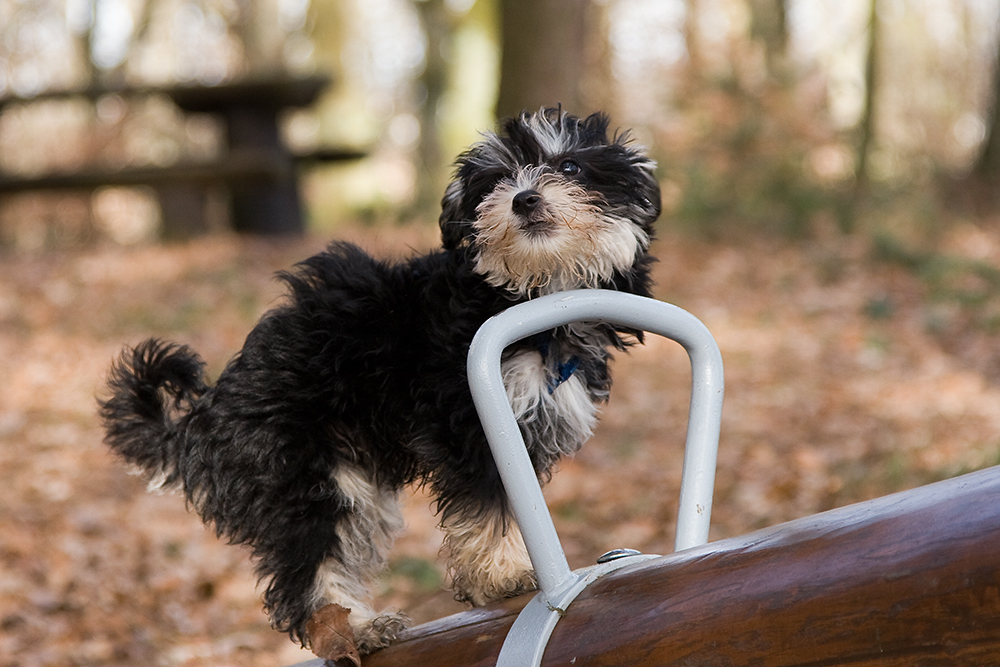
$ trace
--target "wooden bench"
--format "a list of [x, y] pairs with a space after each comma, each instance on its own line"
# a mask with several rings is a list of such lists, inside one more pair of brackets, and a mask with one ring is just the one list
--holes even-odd
[[131, 98], [156, 95], [167, 96], [184, 112], [213, 114], [221, 117], [225, 126], [225, 152], [210, 161], [183, 160], [166, 166], [141, 166], [116, 169], [97, 166], [25, 176], [0, 172], [0, 195], [30, 191], [91, 190], [105, 186], [151, 186], [157, 191], [166, 235], [188, 236], [206, 229], [205, 210], [210, 188], [223, 185], [228, 191], [230, 220], [236, 231], [268, 235], [299, 235], [305, 230], [298, 184], [299, 168], [305, 164], [351, 160], [365, 157], [361, 150], [326, 148], [306, 154], [292, 152], [280, 138], [279, 115], [284, 109], [310, 106], [330, 83], [329, 77], [315, 76], [304, 78], [278, 77], [250, 78], [214, 86], [182, 85], [163, 87], [97, 87], [49, 92], [26, 98], [11, 96], [0, 98], [0, 112], [9, 105], [35, 103], [43, 100], [82, 98], [95, 102], [108, 94]]

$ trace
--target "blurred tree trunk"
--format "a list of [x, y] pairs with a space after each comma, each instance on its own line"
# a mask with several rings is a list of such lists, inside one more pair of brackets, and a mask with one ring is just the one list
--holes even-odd
[[1000, 36], [998, 36], [991, 83], [990, 106], [986, 112], [985, 125], [985, 137], [970, 173], [950, 184], [947, 189], [949, 195], [952, 199], [972, 208], [981, 214], [990, 214], [1000, 207], [1000, 148]]
[[236, 4], [239, 9], [239, 18], [233, 28], [243, 45], [247, 73], [258, 74], [283, 71], [285, 66], [283, 51], [285, 35], [281, 26], [278, 0], [238, 0]]
[[588, 70], [587, 38], [589, 21], [593, 8], [590, 0], [501, 0], [501, 44], [502, 52], [500, 86], [496, 113], [501, 117], [515, 115], [524, 110], [533, 111], [542, 107], [560, 104], [570, 112], [584, 114], [583, 82]]
[[878, 69], [880, 57], [879, 51], [881, 46], [880, 29], [877, 12], [877, 0], [870, 0], [868, 22], [868, 45], [865, 69], [865, 101], [862, 115], [859, 125], [859, 135], [855, 173], [855, 183], [850, 213], [843, 218], [842, 227], [845, 232], [853, 231], [860, 207], [867, 196], [869, 185], [869, 159], [874, 137], [878, 95]]
[[765, 51], [766, 66], [769, 75], [780, 79], [784, 77], [786, 69], [786, 57], [788, 41], [787, 16], [786, 0], [750, 0], [751, 18], [751, 38], [762, 41]]
[[620, 107], [620, 98], [615, 93], [615, 77], [612, 68], [612, 48], [610, 43], [609, 16], [610, 3], [590, 1], [585, 18], [584, 63], [585, 75], [579, 79], [579, 105], [571, 110], [579, 114], [587, 114], [597, 111], [603, 111], [615, 118], [622, 117], [627, 110]]
[[81, 54], [81, 60], [87, 85], [99, 86], [103, 84], [124, 84], [126, 80], [126, 69], [131, 58], [146, 38], [151, 21], [155, 0], [141, 0], [135, 27], [130, 37], [127, 53], [118, 64], [109, 69], [101, 69], [95, 61], [95, 32], [99, 14], [108, 11], [105, 5], [97, 0], [84, 0], [87, 21], [85, 29], [76, 34], [75, 38]]
[[1000, 37], [998, 40], [992, 82], [991, 107], [988, 113], [986, 136], [973, 169], [973, 175], [983, 181], [997, 181], [1000, 176]]
[[683, 32], [688, 58], [688, 72], [695, 78], [699, 78], [703, 69], [703, 55], [700, 34], [698, 27], [698, 21], [700, 13], [700, 0], [686, 0], [687, 9]]
[[424, 70], [420, 79], [422, 103], [420, 110], [420, 137], [417, 153], [417, 198], [415, 204], [418, 213], [435, 208], [444, 189], [442, 153], [439, 126], [439, 107], [447, 86], [448, 74], [448, 61], [453, 23], [445, 0], [423, 0], [415, 3], [427, 40]]

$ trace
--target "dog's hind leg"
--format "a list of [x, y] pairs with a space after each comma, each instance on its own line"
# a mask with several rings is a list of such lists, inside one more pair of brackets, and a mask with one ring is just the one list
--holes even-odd
[[458, 513], [446, 519], [442, 525], [445, 535], [442, 551], [447, 557], [448, 566], [457, 600], [470, 602], [476, 606], [518, 595], [536, 588], [534, 573], [519, 529], [513, 519], [505, 516], [501, 506], [485, 508], [474, 514]]
[[348, 621], [354, 632], [355, 643], [362, 655], [390, 644], [405, 626], [408, 619], [399, 612], [376, 612], [371, 608], [370, 593], [375, 578], [385, 565], [387, 554], [403, 524], [395, 490], [377, 485], [363, 469], [349, 464], [339, 464], [333, 476], [348, 510], [339, 517], [336, 528], [340, 540], [338, 552], [324, 560], [318, 568], [313, 592], [312, 609], [319, 609], [328, 604], [336, 604], [351, 610]]
[[332, 473], [321, 478], [303, 474], [297, 478], [294, 503], [289, 494], [265, 504], [281, 509], [262, 518], [262, 524], [252, 544], [260, 577], [270, 580], [263, 599], [275, 629], [287, 631], [304, 646], [316, 649], [323, 643], [322, 638], [308, 636], [309, 621], [319, 609], [334, 604], [350, 610], [348, 619], [356, 648], [363, 654], [389, 644], [406, 624], [401, 614], [378, 614], [372, 610], [370, 592], [375, 578], [384, 566], [388, 550], [402, 525], [395, 490], [375, 484], [364, 470], [356, 466], [340, 463]]

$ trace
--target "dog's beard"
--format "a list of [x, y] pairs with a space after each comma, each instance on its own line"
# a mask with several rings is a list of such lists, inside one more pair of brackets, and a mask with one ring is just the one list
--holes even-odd
[[[520, 170], [515, 177], [501, 181], [477, 208], [477, 218], [474, 224], [478, 252], [474, 269], [491, 284], [524, 296], [534, 290], [542, 294], [577, 288], [597, 288], [602, 281], [609, 281], [616, 271], [624, 271], [633, 265], [639, 252], [648, 248], [649, 236], [631, 220], [608, 213], [600, 200], [580, 185], [544, 168], [532, 167]], [[513, 203], [516, 194], [532, 189], [541, 196], [541, 204], [529, 215], [515, 213]]]

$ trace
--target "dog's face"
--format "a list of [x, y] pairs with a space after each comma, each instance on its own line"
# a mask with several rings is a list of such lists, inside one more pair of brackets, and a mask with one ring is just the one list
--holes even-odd
[[627, 135], [607, 138], [608, 117], [598, 113], [581, 120], [554, 108], [505, 121], [501, 133], [489, 134], [458, 158], [455, 177], [446, 190], [440, 221], [445, 248], [471, 244], [476, 271], [492, 284], [520, 295], [602, 285], [618, 272], [626, 272], [648, 248], [653, 224], [660, 212], [660, 195], [652, 161], [628, 143]]

